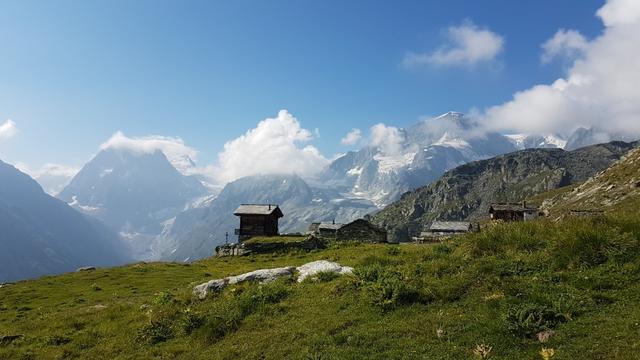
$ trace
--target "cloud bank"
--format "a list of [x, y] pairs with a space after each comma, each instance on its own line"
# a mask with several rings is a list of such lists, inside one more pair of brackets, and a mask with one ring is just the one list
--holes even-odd
[[[536, 133], [568, 133], [579, 127], [596, 127], [613, 134], [624, 134], [626, 138], [640, 136], [640, 101], [638, 61], [640, 57], [640, 1], [632, 0], [609, 0], [597, 13], [605, 26], [602, 35], [583, 44], [575, 31], [566, 31], [558, 33], [547, 43], [552, 54], [560, 53], [578, 43], [582, 55], [572, 63], [565, 76], [550, 84], [538, 85], [515, 94], [512, 100], [501, 105], [486, 109], [480, 116], [480, 120], [491, 130]], [[568, 37], [574, 38], [569, 42]]]
[[241, 136], [226, 143], [223, 150], [218, 156], [218, 164], [214, 167], [215, 177], [219, 183], [226, 183], [245, 176], [260, 174], [271, 174], [294, 173], [304, 176], [314, 175], [330, 162], [315, 147], [311, 145], [303, 145], [315, 138], [309, 130], [302, 128], [298, 120], [286, 110], [281, 110], [275, 118], [268, 118], [261, 121], [255, 128], [251, 129]]
[[2, 124], [0, 126], [0, 140], [5, 139], [7, 139], [13, 137], [17, 132], [17, 128], [15, 122], [11, 120], [7, 120]]
[[574, 59], [583, 54], [588, 49], [589, 45], [588, 40], [581, 34], [578, 31], [572, 30], [559, 29], [552, 38], [548, 40], [542, 45], [543, 51], [541, 58], [542, 62], [546, 63], [550, 62], [556, 58], [563, 57], [569, 59]]
[[488, 62], [495, 59], [498, 54], [503, 50], [504, 44], [504, 38], [488, 29], [479, 27], [469, 20], [463, 22], [460, 26], [453, 26], [448, 28], [446, 32], [447, 42], [438, 49], [430, 53], [408, 53], [403, 60], [403, 65], [409, 67], [426, 65], [439, 66], [472, 66], [484, 62]]
[[385, 155], [398, 155], [402, 150], [402, 145], [405, 139], [404, 133], [398, 128], [392, 126], [388, 126], [382, 123], [379, 123], [370, 128], [370, 133], [371, 131], [370, 145], [379, 148]]
[[345, 136], [345, 137], [341, 139], [341, 144], [347, 146], [351, 146], [357, 144], [362, 137], [362, 131], [359, 129], [355, 128], [348, 132]]
[[194, 171], [195, 165], [195, 160], [197, 159], [198, 151], [191, 147], [187, 146], [181, 138], [152, 135], [140, 137], [128, 137], [119, 130], [108, 140], [100, 146], [100, 150], [113, 149], [127, 150], [136, 153], [152, 153], [158, 150], [162, 151], [173, 165], [180, 171], [186, 174], [190, 174]]

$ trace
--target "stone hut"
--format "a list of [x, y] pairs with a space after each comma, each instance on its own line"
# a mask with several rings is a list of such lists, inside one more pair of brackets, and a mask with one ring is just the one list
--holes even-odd
[[384, 229], [379, 227], [364, 219], [359, 219], [339, 227], [336, 231], [336, 240], [341, 241], [352, 241], [376, 243], [387, 242], [387, 231]]
[[476, 231], [479, 226], [473, 224], [469, 222], [455, 221], [434, 221], [426, 231], [421, 232], [419, 237], [413, 238], [417, 242], [436, 242], [447, 238], [464, 234], [472, 231]]
[[516, 221], [526, 221], [534, 219], [538, 217], [540, 213], [539, 209], [536, 207], [531, 207], [524, 202], [522, 203], [491, 203], [489, 210], [490, 218], [493, 220], [500, 220], [509, 222]]
[[337, 230], [343, 226], [344, 224], [337, 223], [333, 222], [322, 222], [312, 223], [309, 227], [308, 234], [313, 235], [321, 239], [326, 240], [335, 240], [337, 237]]
[[253, 236], [276, 236], [279, 234], [278, 223], [278, 219], [284, 216], [278, 205], [268, 204], [241, 204], [234, 212], [235, 215], [240, 217], [240, 227], [235, 229], [235, 233], [238, 237], [239, 242], [247, 239]]

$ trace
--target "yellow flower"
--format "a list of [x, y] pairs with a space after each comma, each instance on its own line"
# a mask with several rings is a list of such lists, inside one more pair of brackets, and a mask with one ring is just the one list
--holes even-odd
[[477, 347], [473, 350], [473, 353], [481, 359], [488, 359], [492, 350], [492, 347], [488, 345], [484, 344], [479, 344], [475, 346]]
[[544, 360], [549, 360], [554, 356], [555, 352], [553, 348], [544, 348], [544, 346], [540, 352], [540, 354]]

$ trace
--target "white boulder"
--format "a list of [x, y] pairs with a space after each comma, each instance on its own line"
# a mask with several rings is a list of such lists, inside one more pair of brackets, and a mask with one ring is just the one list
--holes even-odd
[[343, 266], [337, 263], [324, 260], [319, 260], [302, 265], [298, 267], [288, 267], [268, 269], [261, 269], [239, 275], [226, 277], [227, 278], [212, 280], [194, 287], [193, 292], [198, 298], [203, 299], [210, 293], [222, 291], [226, 286], [249, 281], [253, 282], [268, 283], [273, 281], [281, 277], [292, 276], [297, 270], [298, 274], [297, 282], [301, 282], [305, 279], [325, 272], [336, 273], [341, 275], [346, 274], [352, 274], [354, 268]]
[[353, 273], [353, 267], [342, 266], [337, 263], [324, 260], [320, 260], [305, 264], [297, 268], [298, 273], [299, 273], [297, 281], [300, 282], [304, 281], [306, 278], [314, 276], [320, 273], [328, 272], [329, 273], [336, 273], [341, 275]]

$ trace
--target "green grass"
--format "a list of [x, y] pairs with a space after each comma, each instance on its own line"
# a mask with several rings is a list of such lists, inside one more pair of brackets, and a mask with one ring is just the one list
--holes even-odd
[[[433, 245], [341, 244], [317, 251], [230, 258], [212, 258], [188, 265], [159, 263], [143, 264], [47, 277], [0, 288], [0, 359], [55, 359], [59, 358], [122, 359], [170, 358], [191, 359], [467, 359], [474, 358], [473, 349], [480, 344], [491, 346], [493, 359], [539, 359], [542, 346], [555, 349], [555, 359], [638, 359], [640, 343], [640, 215], [613, 218], [573, 219], [557, 223], [544, 220], [526, 223], [496, 225], [484, 231]], [[300, 283], [285, 278], [269, 285], [249, 284], [229, 287], [221, 293], [201, 301], [191, 296], [191, 286], [212, 279], [262, 268], [296, 265], [322, 258], [355, 267], [354, 276], [319, 276], [317, 280]], [[552, 328], [556, 333], [547, 344], [540, 344], [534, 337], [536, 332]], [[1, 340], [8, 335], [22, 335], [16, 339]]]
[[249, 244], [256, 243], [289, 243], [302, 242], [308, 238], [305, 236], [301, 236], [292, 235], [288, 236], [266, 236], [252, 237], [242, 242]]

